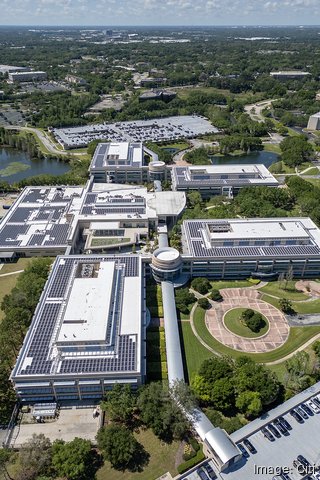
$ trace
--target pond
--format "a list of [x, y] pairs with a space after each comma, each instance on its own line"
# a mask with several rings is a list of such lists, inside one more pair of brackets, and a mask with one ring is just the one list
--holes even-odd
[[257, 163], [264, 164], [268, 168], [272, 164], [279, 161], [279, 157], [276, 153], [272, 152], [264, 151], [260, 151], [247, 154], [243, 155], [227, 156], [210, 156], [213, 165], [232, 164], [253, 164]]
[[0, 179], [8, 182], [9, 183], [14, 183], [32, 176], [43, 174], [60, 175], [66, 173], [70, 168], [68, 164], [54, 159], [31, 159], [27, 152], [20, 151], [12, 148], [0, 147]]

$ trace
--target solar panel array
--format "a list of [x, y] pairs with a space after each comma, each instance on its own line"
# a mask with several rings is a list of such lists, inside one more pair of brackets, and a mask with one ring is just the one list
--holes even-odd
[[[137, 351], [136, 347], [137, 339], [135, 334], [127, 335], [118, 335], [118, 328], [120, 324], [123, 298], [122, 294], [124, 286], [124, 277], [129, 276], [139, 276], [139, 260], [138, 256], [121, 257], [123, 256], [89, 257], [66, 257], [56, 265], [49, 279], [48, 286], [37, 313], [32, 323], [30, 340], [27, 344], [23, 356], [33, 360], [25, 363], [28, 365], [22, 371], [23, 359], [18, 364], [18, 372], [23, 375], [40, 375], [52, 374], [54, 361], [49, 359], [52, 339], [61, 319], [61, 315], [66, 305], [68, 294], [68, 285], [71, 285], [78, 269], [78, 265], [92, 265], [102, 261], [115, 262], [118, 282], [117, 299], [113, 298], [113, 302], [108, 320], [106, 344], [110, 344], [108, 355], [97, 355], [80, 356], [72, 355], [62, 358], [60, 368], [55, 374], [76, 374], [85, 372], [96, 373], [135, 371], [137, 367]], [[111, 319], [114, 312], [114, 324], [112, 329]]]
[[46, 236], [46, 234], [35, 234], [29, 239], [28, 244], [28, 246], [38, 246], [42, 245], [43, 242]]
[[207, 248], [204, 244], [201, 232], [207, 225], [214, 225], [218, 222], [214, 220], [209, 222], [201, 221], [184, 221], [184, 228], [188, 239], [189, 237], [190, 253], [196, 257], [236, 257], [240, 258], [265, 256], [272, 257], [320, 256], [320, 248], [316, 245], [296, 245], [260, 246], [231, 246], [225, 247], [223, 246]]
[[43, 245], [63, 245], [67, 243], [68, 232], [71, 225], [67, 224], [56, 224], [58, 225], [53, 225], [49, 232], [46, 232], [50, 235], [50, 239], [45, 241]]
[[[20, 240], [16, 240], [19, 235], [22, 234], [26, 233], [29, 227], [28, 225], [14, 225], [6, 224], [2, 229], [0, 233], [0, 245], [20, 245], [21, 241]], [[12, 240], [7, 240], [10, 239]]]
[[30, 203], [35, 203], [40, 200], [42, 201], [47, 195], [50, 190], [48, 189], [31, 189], [27, 191], [25, 195], [24, 194], [23, 202]]

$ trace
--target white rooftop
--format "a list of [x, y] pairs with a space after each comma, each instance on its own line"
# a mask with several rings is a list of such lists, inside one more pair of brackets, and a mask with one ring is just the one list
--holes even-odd
[[75, 278], [71, 290], [57, 341], [60, 343], [69, 343], [93, 342], [91, 341], [101, 342], [105, 341], [106, 335], [107, 323], [110, 307], [110, 303], [113, 283], [114, 269], [115, 265], [114, 262], [101, 262], [97, 277], [83, 278]]

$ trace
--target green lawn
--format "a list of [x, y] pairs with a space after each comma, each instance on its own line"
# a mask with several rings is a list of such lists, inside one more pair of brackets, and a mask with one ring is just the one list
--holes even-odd
[[191, 326], [189, 322], [180, 322], [180, 339], [186, 372], [188, 373], [189, 381], [190, 382], [195, 374], [198, 372], [199, 368], [204, 360], [213, 356], [213, 354], [198, 341], [192, 330]]
[[175, 142], [177, 143], [163, 144], [159, 144], [159, 147], [164, 149], [168, 149], [170, 148], [179, 150], [179, 151], [187, 149], [190, 146], [189, 143], [185, 142]]
[[308, 181], [308, 182], [313, 184], [315, 186], [319, 188], [320, 186], [320, 179], [318, 178], [313, 178], [303, 177], [304, 180]]
[[170, 444], [167, 444], [161, 441], [154, 435], [152, 431], [148, 429], [146, 430], [140, 429], [139, 431], [134, 433], [134, 434], [137, 439], [144, 447], [150, 456], [148, 465], [140, 472], [133, 472], [125, 471], [125, 472], [114, 470], [108, 462], [105, 462], [104, 466], [97, 472], [97, 480], [127, 480], [131, 479], [144, 480], [151, 480], [155, 479], [168, 471], [172, 474], [173, 477], [178, 474], [175, 468], [175, 459], [180, 443], [175, 441]]
[[242, 324], [241, 317], [242, 313], [248, 309], [244, 308], [235, 308], [230, 310], [225, 314], [224, 319], [225, 326], [232, 332], [242, 337], [251, 338], [255, 338], [259, 337], [263, 335], [268, 331], [269, 327], [269, 323], [265, 316], [262, 316], [265, 322], [265, 326], [257, 333], [254, 332], [243, 323]]
[[318, 168], [317, 167], [313, 167], [304, 174], [308, 176], [319, 175], [319, 173], [320, 173]]
[[4, 264], [0, 271], [0, 275], [18, 271], [23, 270], [25, 269], [28, 264], [32, 261], [32, 258], [19, 258], [17, 262], [12, 263]]
[[[320, 333], [320, 326], [310, 326], [306, 327], [291, 327], [288, 339], [285, 344], [278, 348], [269, 352], [256, 354], [252, 353], [245, 354], [261, 364], [278, 360], [291, 353], [296, 351], [296, 349], [305, 343], [316, 335]], [[198, 334], [206, 343], [218, 353], [222, 355], [229, 355], [236, 358], [244, 354], [243, 352], [237, 351], [225, 346], [212, 337], [205, 324], [205, 319], [204, 311], [197, 307], [194, 317], [194, 323]]]
[[263, 146], [264, 146], [264, 150], [267, 151], [280, 154], [281, 152], [279, 145], [275, 144], [268, 143], [264, 143]]
[[286, 281], [274, 281], [267, 284], [267, 285], [259, 289], [259, 291], [263, 292], [270, 295], [273, 295], [280, 298], [286, 298], [292, 300], [308, 300], [309, 296], [295, 289], [295, 285], [296, 281], [291, 281], [287, 282], [287, 287], [286, 285]]
[[251, 279], [249, 280], [233, 280], [227, 281], [229, 280], [215, 281], [211, 281], [212, 289], [218, 289], [218, 290], [226, 288], [236, 288], [251, 287], [251, 286], [259, 284], [260, 282], [259, 280]]
[[[320, 297], [319, 299], [308, 301], [303, 302], [293, 301], [292, 304], [293, 309], [299, 314], [318, 313], [320, 313]], [[273, 305], [277, 308], [280, 308], [279, 305], [278, 299], [268, 296], [270, 295], [264, 294], [261, 299]], [[307, 327], [301, 327], [304, 328], [309, 328]]]
[[[14, 274], [6, 277], [0, 277], [0, 304], [2, 303], [4, 296], [10, 293], [12, 289], [16, 284], [19, 274]], [[0, 321], [3, 319], [4, 315], [3, 311], [0, 308]]]

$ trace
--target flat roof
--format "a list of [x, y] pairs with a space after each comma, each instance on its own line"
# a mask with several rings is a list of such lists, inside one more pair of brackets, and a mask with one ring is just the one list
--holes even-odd
[[51, 378], [55, 380], [74, 379], [85, 372], [91, 377], [97, 375], [114, 375], [118, 372], [139, 373], [141, 369], [141, 334], [145, 316], [144, 304], [142, 294], [144, 273], [140, 256], [131, 254], [130, 256], [100, 255], [58, 256], [44, 290], [11, 376], [16, 383], [34, 380], [38, 378]]
[[109, 315], [114, 274], [115, 267], [114, 262], [101, 262], [96, 277], [88, 277], [75, 278], [73, 282], [57, 340], [60, 343], [80, 342], [93, 341], [102, 342], [106, 340], [107, 332], [107, 321]]
[[195, 186], [200, 188], [205, 186], [209, 187], [214, 186], [246, 186], [255, 185], [278, 186], [278, 182], [263, 164], [237, 164], [233, 165], [209, 165], [185, 166], [173, 167], [171, 171], [173, 184], [179, 187], [190, 187]]
[[73, 230], [72, 225], [72, 220], [79, 213], [83, 192], [83, 187], [26, 187], [16, 201], [10, 208], [7, 214], [2, 220], [0, 224], [0, 250], [9, 251], [29, 250], [42, 248], [47, 250], [58, 247], [67, 247], [68, 241], [72, 235]]
[[103, 169], [107, 170], [111, 168], [131, 167], [140, 168], [143, 166], [143, 147], [141, 142], [113, 142], [109, 143], [100, 143], [98, 144], [91, 162], [90, 169], [92, 172]]
[[262, 256], [271, 257], [283, 256], [298, 257], [304, 257], [320, 256], [320, 231], [310, 218], [294, 218], [286, 217], [283, 218], [224, 219], [208, 220], [187, 220], [183, 222], [182, 230], [183, 246], [183, 253], [196, 257], [258, 257]]

